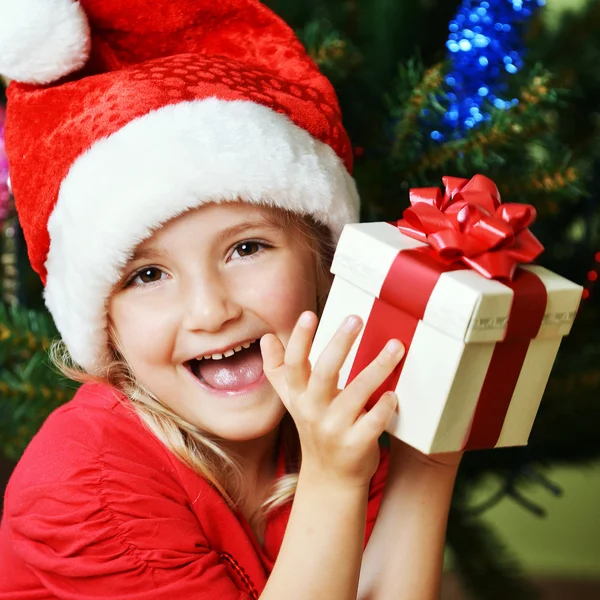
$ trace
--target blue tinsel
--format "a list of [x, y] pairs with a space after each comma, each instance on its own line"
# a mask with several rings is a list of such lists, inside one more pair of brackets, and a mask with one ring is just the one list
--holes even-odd
[[486, 108], [492, 105], [501, 109], [507, 109], [516, 104], [519, 100], [502, 98], [502, 93], [506, 91], [506, 75], [517, 73], [523, 65], [522, 56], [524, 52], [522, 37], [522, 26], [537, 8], [545, 4], [545, 0], [463, 0], [457, 15], [449, 24], [450, 35], [446, 44], [452, 67], [445, 80], [447, 95], [447, 109], [440, 126], [431, 132], [431, 138], [438, 141], [450, 138], [454, 139], [462, 137], [468, 130], [489, 119], [490, 115]]

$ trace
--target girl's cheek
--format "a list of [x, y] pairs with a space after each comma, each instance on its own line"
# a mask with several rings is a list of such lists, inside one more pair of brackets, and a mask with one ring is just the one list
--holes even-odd
[[284, 272], [284, 274], [276, 279], [270, 287], [271, 291], [271, 300], [272, 308], [283, 317], [293, 320], [294, 324], [299, 314], [305, 310], [316, 310], [316, 287], [313, 281], [300, 271]]
[[160, 306], [156, 304], [134, 298], [132, 293], [131, 298], [119, 298], [118, 301], [110, 304], [109, 313], [119, 339], [125, 352], [134, 363], [136, 358], [144, 356], [148, 357], [157, 355], [168, 350], [170, 343], [168, 334], [173, 331], [174, 324], [173, 320], [175, 313], [172, 305], [170, 310], [165, 310], [164, 305]]

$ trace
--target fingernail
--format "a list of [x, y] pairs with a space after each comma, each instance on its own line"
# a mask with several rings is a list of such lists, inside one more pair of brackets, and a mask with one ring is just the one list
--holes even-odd
[[400, 359], [404, 352], [404, 346], [399, 340], [393, 339], [386, 344], [385, 349], [392, 358]]
[[343, 329], [348, 332], [352, 332], [356, 330], [360, 326], [361, 322], [360, 318], [356, 316], [352, 315], [346, 318], [343, 324]]
[[313, 314], [310, 312], [304, 312], [300, 317], [299, 321], [300, 325], [304, 327], [308, 327], [312, 325], [313, 318]]

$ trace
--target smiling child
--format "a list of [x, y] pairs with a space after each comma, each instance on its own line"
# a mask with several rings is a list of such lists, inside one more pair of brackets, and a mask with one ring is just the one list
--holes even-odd
[[348, 317], [314, 366], [307, 358], [330, 283], [329, 264], [342, 226], [358, 219], [358, 197], [353, 179], [351, 148], [332, 86], [312, 62], [290, 28], [256, 0], [128, 0], [13, 0], [0, 6], [4, 34], [0, 34], [0, 71], [10, 77], [6, 139], [13, 190], [31, 261], [45, 285], [44, 298], [62, 337], [51, 352], [57, 367], [82, 384], [73, 400], [53, 413], [26, 450], [8, 485], [0, 536], [0, 600], [50, 599], [205, 600], [434, 599], [438, 594], [448, 509], [460, 454], [427, 457], [395, 440], [382, 450], [378, 441], [398, 404], [394, 393], [385, 393], [368, 412], [364, 406], [403, 357], [402, 343], [393, 339], [344, 391], [337, 390], [338, 373], [363, 325], [357, 317]]

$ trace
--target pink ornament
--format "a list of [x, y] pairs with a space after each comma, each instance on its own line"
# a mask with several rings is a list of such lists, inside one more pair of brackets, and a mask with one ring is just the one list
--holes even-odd
[[10, 209], [10, 194], [8, 186], [8, 162], [5, 150], [4, 139], [5, 108], [0, 105], [0, 221], [2, 221], [8, 216]]

